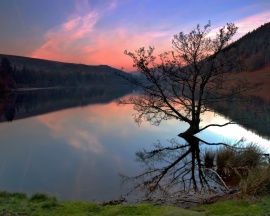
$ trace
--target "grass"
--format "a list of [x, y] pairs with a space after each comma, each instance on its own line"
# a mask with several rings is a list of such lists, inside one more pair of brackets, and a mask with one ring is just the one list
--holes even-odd
[[217, 172], [222, 178], [228, 187], [229, 186], [237, 187], [240, 195], [244, 197], [255, 197], [270, 196], [270, 164], [266, 163], [263, 159], [263, 150], [255, 144], [251, 143], [244, 148], [228, 148], [224, 146], [219, 148], [215, 152], [211, 150], [206, 150], [204, 155], [204, 159], [205, 167], [215, 168], [215, 162]]
[[29, 198], [25, 194], [19, 193], [14, 193], [0, 192], [0, 215], [11, 215], [9, 216], [18, 215], [41, 216], [66, 215], [73, 216], [105, 216], [132, 215], [167, 216], [172, 216], [181, 215], [188, 216], [205, 215], [198, 212], [175, 207], [171, 206], [155, 206], [151, 204], [125, 205], [112, 205], [102, 206], [96, 203], [86, 202], [65, 202], [59, 201], [53, 197], [48, 197], [47, 195], [38, 193]]
[[270, 194], [270, 167], [269, 165], [267, 166], [263, 165], [260, 167], [255, 168], [250, 171], [248, 176], [241, 181], [240, 186], [240, 191], [243, 195], [254, 196], [254, 197], [261, 196], [269, 196]]
[[237, 175], [242, 176], [240, 175], [246, 174], [252, 169], [258, 166], [262, 161], [262, 155], [263, 151], [256, 145], [252, 143], [249, 143], [245, 148], [241, 149], [234, 149], [228, 148], [224, 146], [218, 149], [216, 153], [216, 157], [217, 171], [222, 175], [229, 176], [233, 175]]
[[234, 216], [232, 215], [243, 216], [255, 216], [266, 215], [265, 213], [265, 209], [269, 208], [270, 210], [270, 199], [269, 197], [268, 202], [264, 202], [265, 205], [263, 209], [260, 204], [253, 204], [245, 200], [235, 200], [223, 201], [219, 202], [209, 205], [204, 205], [197, 207], [193, 208], [193, 210], [198, 210], [203, 211], [206, 215], [225, 216], [229, 215]]
[[270, 197], [266, 197], [254, 203], [244, 200], [233, 200], [223, 201], [208, 205], [202, 205], [188, 210], [171, 206], [157, 206], [150, 204], [124, 205], [109, 205], [103, 206], [96, 203], [88, 202], [65, 202], [59, 201], [55, 198], [42, 194], [36, 194], [29, 198], [25, 194], [19, 193], [14, 193], [0, 192], [0, 215], [11, 216], [19, 215], [38, 216], [70, 215], [71, 216], [122, 216], [145, 215], [150, 216], [198, 216], [209, 215], [224, 216], [228, 215], [232, 216], [236, 215], [240, 216], [241, 215], [270, 215]]
[[206, 150], [204, 157], [205, 166], [214, 167], [215, 163], [217, 172], [222, 178], [228, 186], [237, 186], [241, 180], [247, 177], [252, 170], [259, 166], [262, 162], [262, 156], [263, 150], [259, 148], [255, 143], [251, 143], [244, 147], [240, 146], [235, 146], [235, 148], [230, 148], [223, 146], [218, 149], [214, 152], [211, 150]]

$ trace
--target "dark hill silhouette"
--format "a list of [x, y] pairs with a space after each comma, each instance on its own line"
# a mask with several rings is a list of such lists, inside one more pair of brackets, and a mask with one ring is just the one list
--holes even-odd
[[122, 71], [111, 67], [106, 65], [91, 66], [91, 65], [68, 63], [54, 61], [10, 55], [0, 54], [0, 59], [7, 58], [10, 62], [12, 69], [11, 74], [16, 84], [16, 88], [42, 87], [65, 86], [65, 87], [78, 86], [100, 85], [102, 84], [109, 85], [122, 84], [126, 84], [125, 80], [124, 80], [114, 74], [117, 72], [123, 74], [126, 76], [131, 76], [130, 74], [122, 72]]
[[270, 22], [266, 23], [253, 31], [248, 33], [233, 43], [230, 47], [234, 47], [235, 48], [237, 53], [243, 58], [243, 64], [239, 71], [255, 71], [270, 66]]
[[4, 57], [3, 57], [1, 61], [0, 68], [0, 90], [4, 91], [15, 87], [15, 83], [11, 73], [12, 72], [12, 68], [8, 59]]

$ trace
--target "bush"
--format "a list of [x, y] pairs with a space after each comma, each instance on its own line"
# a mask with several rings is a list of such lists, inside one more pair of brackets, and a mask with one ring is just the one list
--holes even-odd
[[213, 150], [206, 149], [204, 155], [204, 164], [205, 168], [213, 168], [214, 166], [214, 162], [216, 154], [215, 153]]
[[248, 175], [249, 171], [254, 168], [258, 166], [262, 161], [262, 150], [256, 145], [252, 143], [250, 144], [244, 148], [231, 148], [223, 147], [217, 150], [216, 162], [217, 166], [217, 172], [223, 177], [234, 176], [239, 178]]
[[256, 196], [263, 196], [270, 195], [270, 167], [268, 164], [268, 167], [259, 167], [255, 168], [248, 173], [250, 174], [246, 177], [248, 178], [242, 179], [242, 180], [240, 184], [240, 189], [241, 193], [245, 195]]
[[31, 202], [43, 202], [50, 199], [46, 194], [37, 193], [33, 195], [30, 199]]
[[0, 192], [0, 198], [11, 198], [11, 197], [19, 199], [25, 199], [27, 198], [26, 194], [22, 193], [10, 193], [5, 191], [1, 191], [3, 192]]
[[53, 197], [43, 203], [41, 207], [44, 209], [52, 209], [59, 206], [59, 204], [56, 198]]

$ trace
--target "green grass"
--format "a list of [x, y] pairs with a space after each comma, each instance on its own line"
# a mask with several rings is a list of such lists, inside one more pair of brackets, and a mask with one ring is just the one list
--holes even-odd
[[170, 206], [155, 206], [151, 204], [125, 205], [112, 205], [102, 206], [96, 203], [86, 202], [62, 202], [53, 197], [49, 197], [46, 195], [38, 193], [29, 198], [26, 197], [26, 195], [19, 193], [14, 193], [0, 192], [0, 215], [18, 215], [41, 216], [51, 216], [55, 215], [72, 216], [119, 216], [124, 215], [163, 216], [174, 216], [178, 215], [189, 216], [203, 215], [205, 214], [194, 211], [188, 210]]
[[227, 216], [256, 215], [270, 215], [270, 197], [266, 197], [255, 203], [244, 200], [232, 200], [219, 202], [212, 204], [195, 207], [190, 210], [169, 206], [155, 206], [151, 204], [125, 205], [112, 205], [102, 206], [96, 203], [88, 202], [65, 202], [59, 201], [55, 198], [42, 194], [36, 194], [29, 198], [25, 194], [19, 193], [14, 193], [0, 192], [0, 215], [11, 216], [16, 215], [39, 216], [52, 216], [56, 215], [71, 216], [129, 216], [137, 215], [148, 216], [197, 216], [210, 215], [221, 216], [229, 215]]
[[209, 205], [202, 205], [191, 209], [195, 210], [204, 212], [206, 216], [210, 215], [221, 216], [225, 216], [229, 215], [234, 216], [263, 216], [270, 215], [270, 197], [266, 198], [264, 198], [258, 202], [256, 203], [252, 203], [246, 200], [232, 200], [222, 201]]

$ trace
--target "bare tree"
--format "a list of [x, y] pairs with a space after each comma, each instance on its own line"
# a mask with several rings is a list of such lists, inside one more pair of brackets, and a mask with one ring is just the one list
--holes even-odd
[[132, 79], [124, 77], [133, 84], [140, 87], [140, 91], [138, 95], [131, 96], [127, 99], [122, 99], [118, 100], [119, 105], [132, 104], [137, 112], [134, 116], [135, 122], [139, 124], [144, 120], [148, 121], [155, 125], [159, 125], [162, 120], [176, 119], [188, 123], [189, 127], [185, 132], [178, 134], [182, 137], [191, 136], [211, 126], [224, 126], [233, 122], [228, 122], [222, 125], [216, 124], [210, 124], [204, 127], [200, 127], [201, 116], [204, 112], [209, 111], [211, 106], [216, 103], [232, 100], [240, 101], [244, 93], [255, 88], [257, 86], [243, 79], [240, 80], [228, 81], [229, 74], [239, 65], [240, 59], [233, 46], [229, 43], [238, 28], [233, 24], [228, 24], [220, 29], [213, 40], [208, 36], [210, 31], [210, 22], [202, 28], [199, 25], [188, 34], [181, 32], [177, 35], [175, 35], [172, 41], [173, 51], [165, 52], [159, 55], [158, 58], [154, 55], [154, 47], [149, 47], [148, 51], [144, 48], [139, 49], [134, 53], [126, 51], [124, 53], [133, 59], [134, 65], [141, 74], [144, 79]]

